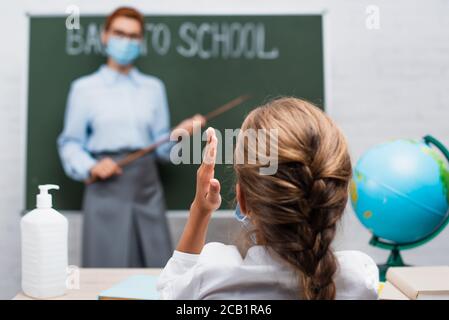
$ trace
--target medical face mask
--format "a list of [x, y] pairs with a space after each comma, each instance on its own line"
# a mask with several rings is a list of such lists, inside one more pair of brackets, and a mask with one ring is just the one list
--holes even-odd
[[141, 48], [141, 44], [139, 40], [125, 38], [113, 36], [109, 38], [106, 47], [106, 51], [107, 55], [113, 59], [117, 63], [120, 65], [128, 65], [134, 61], [140, 54]]
[[239, 204], [238, 202], [235, 210], [234, 215], [236, 219], [244, 224], [247, 224], [247, 219], [248, 219], [246, 215], [242, 214], [240, 208]]
[[[237, 220], [242, 223], [243, 228], [247, 230], [250, 230], [251, 226], [251, 223], [247, 215], [244, 215], [241, 211], [238, 202], [235, 210], [234, 215]], [[257, 243], [255, 233], [251, 231], [250, 238], [253, 244], [255, 244]]]

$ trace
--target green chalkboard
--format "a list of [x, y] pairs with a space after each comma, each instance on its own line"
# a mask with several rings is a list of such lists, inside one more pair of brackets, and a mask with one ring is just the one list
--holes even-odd
[[[167, 89], [172, 125], [195, 113], [205, 113], [242, 94], [251, 93], [252, 99], [209, 124], [222, 131], [226, 128], [238, 128], [247, 113], [256, 106], [269, 99], [282, 95], [292, 95], [305, 98], [324, 107], [324, 81], [322, 19], [321, 15], [255, 16], [158, 16], [146, 16], [145, 54], [136, 62], [142, 72], [154, 75], [163, 80]], [[55, 207], [61, 210], [79, 210], [81, 204], [83, 184], [69, 179], [64, 173], [57, 153], [56, 140], [62, 129], [66, 101], [70, 83], [77, 78], [95, 71], [106, 61], [99, 39], [104, 16], [87, 16], [80, 19], [81, 28], [74, 30], [66, 29], [66, 17], [30, 16], [29, 47], [26, 185], [26, 210], [35, 207], [35, 196], [38, 184], [53, 183], [61, 185], [61, 190], [54, 195]], [[160, 173], [164, 186], [168, 209], [188, 209], [194, 194], [196, 164], [168, 165], [161, 165]], [[217, 165], [216, 175], [222, 182], [223, 208], [229, 207], [233, 199], [233, 183], [232, 164]]]

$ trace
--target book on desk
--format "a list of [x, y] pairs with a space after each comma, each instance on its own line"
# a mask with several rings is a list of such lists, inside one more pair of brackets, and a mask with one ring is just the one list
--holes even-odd
[[157, 276], [147, 275], [134, 275], [116, 284], [110, 288], [101, 292], [98, 297], [99, 300], [159, 300], [159, 294], [156, 289]]
[[429, 266], [427, 267], [390, 267], [387, 272], [386, 278], [387, 280], [380, 294], [380, 300], [449, 300], [449, 266]]

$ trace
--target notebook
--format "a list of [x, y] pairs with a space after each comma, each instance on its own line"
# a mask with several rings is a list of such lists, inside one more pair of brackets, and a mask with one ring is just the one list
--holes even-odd
[[101, 300], [155, 300], [159, 299], [159, 295], [156, 289], [157, 276], [145, 275], [136, 275], [130, 277], [123, 281], [118, 283], [109, 289], [103, 291], [99, 294], [98, 299]]
[[388, 269], [386, 277], [388, 282], [409, 299], [415, 300], [434, 300], [449, 299], [449, 266], [437, 266], [433, 267], [392, 267]]

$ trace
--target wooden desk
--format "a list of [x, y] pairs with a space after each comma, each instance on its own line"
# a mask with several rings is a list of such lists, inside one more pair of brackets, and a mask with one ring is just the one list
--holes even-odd
[[[100, 269], [92, 268], [80, 268], [80, 289], [69, 289], [64, 296], [59, 297], [49, 300], [96, 300], [99, 293], [104, 290], [108, 289], [114, 285], [130, 276], [142, 274], [153, 275], [159, 275], [162, 269], [140, 269], [134, 268], [126, 269], [104, 268]], [[14, 300], [33, 300], [21, 292], [14, 297]]]

